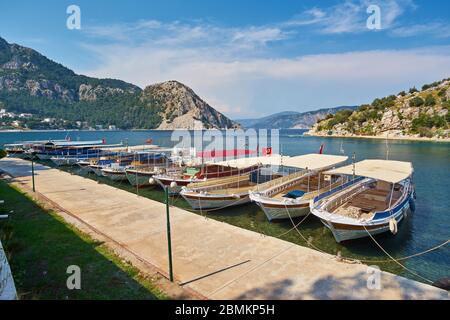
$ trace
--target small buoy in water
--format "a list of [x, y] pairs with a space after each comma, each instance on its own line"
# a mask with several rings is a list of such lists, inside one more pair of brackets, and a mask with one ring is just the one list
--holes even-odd
[[391, 232], [391, 233], [395, 235], [397, 232], [398, 231], [397, 226], [397, 222], [394, 218], [389, 221], [389, 228]]
[[437, 280], [431, 284], [434, 286], [448, 291], [450, 290], [450, 278], [448, 277]]
[[170, 184], [170, 188], [175, 188], [177, 185], [178, 184], [174, 181], [173, 180]]
[[152, 177], [150, 177], [149, 180], [149, 184], [155, 184], [155, 179]]

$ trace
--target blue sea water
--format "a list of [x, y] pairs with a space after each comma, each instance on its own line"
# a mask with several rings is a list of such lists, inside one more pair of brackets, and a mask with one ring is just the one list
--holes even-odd
[[[302, 136], [304, 130], [280, 130], [280, 143], [283, 154], [288, 155], [294, 155], [318, 152], [320, 145], [324, 143], [324, 153], [331, 154], [341, 154], [341, 147], [350, 158], [354, 152], [357, 160], [370, 159], [385, 159], [389, 148], [389, 159], [408, 161], [412, 162], [414, 167], [414, 179], [417, 193], [416, 210], [401, 227], [398, 236], [382, 239], [384, 247], [394, 256], [398, 257], [407, 256], [427, 249], [445, 241], [450, 238], [450, 143], [399, 141], [390, 141], [388, 146], [384, 140], [351, 138], [311, 137]], [[170, 147], [174, 145], [170, 138], [172, 131], [149, 131], [120, 131], [26, 132], [0, 132], [0, 146], [6, 143], [12, 143], [17, 141], [49, 139], [64, 139], [68, 134], [72, 140], [89, 140], [106, 139], [106, 143], [117, 143], [126, 141], [130, 145], [144, 144], [147, 139], [151, 138], [154, 144]], [[406, 266], [427, 278], [433, 280], [450, 276], [450, 244], [436, 251], [404, 262]], [[373, 256], [373, 252], [368, 252], [367, 247], [359, 242], [347, 244], [345, 250], [361, 255]]]

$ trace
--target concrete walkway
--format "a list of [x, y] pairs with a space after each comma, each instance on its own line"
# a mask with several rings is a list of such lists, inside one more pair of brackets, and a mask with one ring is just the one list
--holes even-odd
[[[371, 290], [367, 288], [367, 281], [370, 276], [367, 266], [360, 264], [350, 264], [336, 261], [335, 257], [271, 237], [263, 237], [259, 234], [197, 215], [172, 206], [171, 211], [173, 253], [175, 278], [182, 285], [210, 299], [449, 299], [448, 292], [385, 272], [381, 273], [381, 290]], [[36, 185], [37, 191], [64, 209], [121, 244], [134, 253], [163, 271], [168, 270], [165, 208], [164, 204], [78, 176], [43, 166], [36, 165]], [[20, 182], [31, 185], [30, 162], [18, 159], [7, 158], [0, 161], [0, 169], [8, 173]]]

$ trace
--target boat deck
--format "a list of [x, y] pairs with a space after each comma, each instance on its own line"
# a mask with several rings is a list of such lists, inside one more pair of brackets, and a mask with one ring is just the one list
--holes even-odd
[[[309, 189], [308, 186], [308, 178], [306, 178], [302, 179], [299, 183], [293, 186], [283, 190], [280, 192], [272, 196], [272, 198], [277, 199], [283, 199], [286, 194], [290, 192], [295, 190], [299, 190], [305, 192], [305, 194], [309, 191], [310, 194], [304, 198], [311, 198], [315, 196], [318, 192], [319, 182], [318, 175], [315, 175], [310, 177], [309, 182]], [[329, 186], [330, 181], [325, 181], [323, 175], [321, 175], [320, 183], [321, 191], [325, 186]]]
[[225, 188], [227, 189], [212, 190], [208, 191], [208, 193], [213, 194], [237, 194], [246, 192], [252, 189], [256, 186], [256, 183], [254, 183], [249, 181], [245, 181], [241, 183], [239, 187]]
[[[362, 218], [367, 219], [371, 218], [375, 212], [384, 211], [389, 208], [390, 196], [390, 190], [382, 190], [375, 188], [370, 188], [354, 196], [348, 201], [341, 205], [336, 207], [332, 212], [340, 215], [358, 219]], [[402, 191], [399, 189], [393, 192], [392, 200], [392, 204], [396, 203], [402, 195]]]

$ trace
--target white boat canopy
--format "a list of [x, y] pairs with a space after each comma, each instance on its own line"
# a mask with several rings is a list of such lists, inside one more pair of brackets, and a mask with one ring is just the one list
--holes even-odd
[[[355, 175], [360, 176], [367, 177], [391, 183], [397, 183], [406, 179], [411, 176], [413, 172], [413, 168], [411, 163], [407, 162], [387, 160], [377, 160], [372, 159], [368, 160], [365, 160], [355, 163]], [[338, 174], [353, 175], [353, 165], [349, 165], [332, 170], [326, 171], [325, 174], [337, 175]]]
[[209, 163], [218, 165], [223, 166], [227, 166], [237, 168], [245, 168], [259, 164], [266, 165], [274, 165], [274, 166], [282, 164], [282, 157], [284, 162], [289, 156], [281, 156], [277, 154], [268, 156], [248, 157], [244, 158], [232, 159], [224, 161], [216, 162], [207, 162]]
[[345, 156], [341, 156], [320, 154], [309, 154], [291, 157], [289, 156], [281, 156], [277, 154], [276, 155], [242, 158], [218, 162], [214, 164], [239, 168], [245, 168], [250, 166], [259, 164], [277, 166], [285, 166], [305, 169], [307, 168], [313, 170], [324, 168], [328, 168], [346, 161], [349, 157]]
[[304, 169], [315, 170], [329, 168], [347, 161], [348, 157], [346, 156], [333, 155], [321, 154], [307, 154], [305, 155], [296, 156], [292, 157], [288, 157], [287, 159], [283, 159], [283, 165], [286, 166], [300, 168]]

